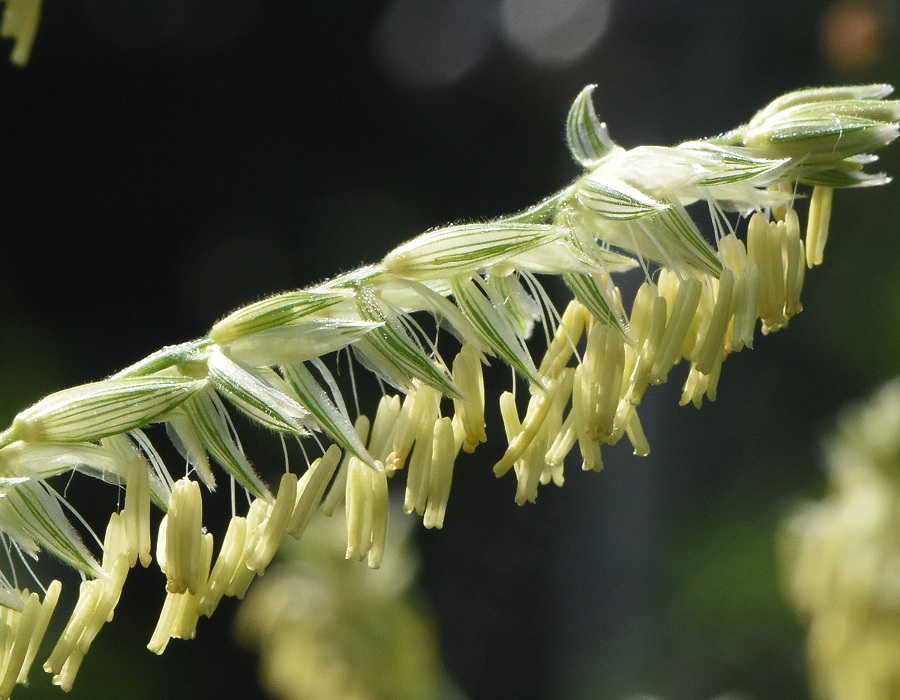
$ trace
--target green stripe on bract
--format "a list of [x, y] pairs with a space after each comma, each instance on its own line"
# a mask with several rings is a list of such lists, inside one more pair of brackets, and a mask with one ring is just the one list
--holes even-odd
[[[47, 492], [40, 482], [25, 481], [19, 484], [7, 493], [0, 504], [6, 512], [4, 518], [14, 517], [15, 525], [31, 539], [45, 549], [80, 571], [96, 577], [103, 575], [99, 565], [84, 545], [79, 536], [63, 512], [55, 496]], [[15, 537], [15, 529], [6, 531]]]
[[209, 376], [216, 388], [228, 398], [235, 406], [249, 417], [267, 427], [277, 431], [300, 435], [308, 434], [303, 427], [303, 421], [307, 411], [293, 399], [264, 381], [259, 374], [263, 369], [253, 370], [241, 366], [229, 359], [221, 351], [215, 350], [210, 356], [208, 362]]
[[195, 429], [193, 424], [183, 412], [176, 410], [167, 416], [167, 430], [170, 440], [180, 453], [195, 470], [199, 478], [210, 491], [215, 491], [216, 482], [210, 466], [206, 451], [200, 438]]
[[142, 427], [174, 408], [205, 385], [205, 381], [182, 377], [151, 377], [115, 379], [79, 386], [52, 394], [17, 416], [13, 424], [23, 440], [46, 441], [86, 442]]
[[329, 398], [321, 386], [303, 364], [298, 364], [281, 367], [285, 378], [292, 388], [297, 394], [301, 402], [336, 442], [368, 464], [374, 467], [374, 461], [356, 432], [348, 417], [341, 412]]
[[517, 223], [490, 223], [451, 226], [426, 233], [398, 247], [385, 257], [384, 264], [386, 270], [395, 275], [421, 280], [432, 278], [442, 278], [462, 274], [470, 274], [515, 255], [560, 238], [565, 232], [560, 228], [545, 224]]
[[[517, 329], [516, 335], [520, 337], [528, 337], [536, 321], [541, 320], [541, 308], [536, 300], [523, 287], [518, 275], [512, 274], [500, 276], [492, 275], [485, 281], [485, 285], [491, 289], [492, 298], [501, 301], [501, 305], [495, 307], [499, 313], [505, 315], [510, 324]], [[536, 279], [532, 277], [534, 284], [539, 284]]]
[[608, 326], [614, 327], [624, 334], [625, 330], [622, 319], [614, 312], [611, 304], [607, 299], [600, 286], [590, 274], [568, 274], [563, 277], [576, 299], [589, 310], [596, 320]]
[[225, 418], [226, 408], [214, 391], [210, 388], [193, 396], [183, 404], [182, 408], [191, 422], [209, 455], [246, 490], [256, 497], [271, 501], [271, 495], [266, 485], [258, 476], [245, 455], [235, 442]]
[[259, 301], [234, 312], [214, 325], [208, 336], [218, 344], [224, 344], [244, 336], [292, 323], [311, 315], [325, 310], [347, 298], [346, 293], [321, 291], [297, 290]]
[[786, 110], [778, 115], [778, 119], [791, 120], [805, 120], [829, 123], [833, 117], [848, 118], [861, 121], [866, 120], [876, 123], [890, 123], [900, 120], [900, 103], [896, 100], [883, 100], [858, 99], [854, 100], [839, 100], [831, 101], [825, 104], [814, 103], [797, 106]]
[[[801, 184], [813, 186], [821, 186], [833, 188], [844, 188], [874, 186], [885, 184], [891, 180], [884, 172], [878, 173], [866, 173], [861, 171], [860, 166], [855, 167], [821, 168], [798, 168], [798, 180]], [[841, 161], [842, 164], [847, 161]]]
[[109, 379], [117, 379], [146, 376], [160, 372], [174, 366], [180, 367], [195, 362], [200, 364], [204, 361], [201, 351], [212, 343], [208, 338], [165, 347], [115, 374]]
[[[673, 256], [675, 264], [684, 264], [691, 268], [705, 272], [717, 278], [722, 268], [722, 264], [716, 253], [703, 237], [696, 225], [681, 205], [677, 205], [656, 217], [650, 221], [660, 224], [655, 233], [669, 234], [662, 241], [668, 253]], [[664, 264], [670, 261], [661, 260]], [[669, 242], [675, 245], [668, 246]]]
[[578, 94], [567, 115], [566, 134], [567, 144], [571, 154], [577, 163], [586, 168], [595, 167], [600, 160], [614, 149], [615, 145], [610, 138], [605, 124], [597, 118], [592, 99], [592, 95], [595, 85], [588, 85]]
[[229, 356], [239, 362], [253, 366], [268, 366], [290, 364], [307, 361], [344, 348], [361, 338], [378, 325], [372, 322], [348, 319], [330, 318], [311, 318], [238, 338], [224, 346]]
[[471, 278], [458, 278], [453, 281], [452, 288], [458, 307], [475, 330], [481, 342], [494, 354], [499, 356], [535, 385], [542, 387], [543, 383], [539, 373], [530, 355], [522, 345], [513, 327], [505, 320], [492, 303], [482, 292]]
[[388, 311], [371, 288], [363, 286], [357, 294], [360, 315], [367, 320], [374, 321], [380, 324], [366, 336], [366, 341], [391, 365], [404, 376], [417, 378], [447, 396], [453, 398], [460, 398], [460, 394], [444, 368], [439, 366], [425, 354], [421, 347], [410, 335], [395, 316]]
[[754, 157], [750, 155], [748, 150], [740, 147], [728, 147], [715, 145], [703, 142], [688, 142], [678, 146], [678, 148], [699, 155], [709, 162], [711, 166], [718, 166], [718, 170], [710, 173], [694, 183], [698, 187], [711, 187], [739, 182], [766, 174], [770, 174], [777, 178], [777, 171], [785, 166], [789, 159], [770, 159]]
[[622, 221], [642, 218], [666, 210], [670, 205], [655, 200], [634, 187], [619, 179], [603, 175], [596, 171], [578, 182], [577, 200], [592, 212], [604, 218]]
[[817, 103], [850, 100], [880, 100], [889, 95], [893, 92], [893, 87], [887, 84], [860, 85], [809, 88], [793, 91], [779, 97], [757, 113], [750, 122], [751, 126], [770, 118], [774, 115], [801, 105], [808, 105]]

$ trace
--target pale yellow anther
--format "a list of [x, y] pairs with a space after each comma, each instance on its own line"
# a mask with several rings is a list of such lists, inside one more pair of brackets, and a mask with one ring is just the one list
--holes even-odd
[[733, 294], [734, 300], [734, 314], [731, 327], [730, 342], [726, 347], [726, 351], [739, 351], [745, 347], [752, 349], [759, 302], [759, 280], [758, 269], [756, 264], [748, 267], [736, 280]]
[[[352, 454], [348, 451], [344, 455], [339, 465], [333, 482], [327, 494], [322, 502], [322, 512], [329, 517], [333, 515], [338, 505], [344, 502], [345, 496], [349, 461]], [[360, 414], [354, 423], [354, 429], [364, 445], [369, 440], [370, 422], [367, 416]]]
[[426, 528], [442, 528], [452, 482], [454, 465], [460, 446], [454, 435], [452, 420], [448, 417], [442, 417], [435, 421], [433, 435], [433, 450], [429, 473], [428, 486], [428, 496], [423, 521]]
[[164, 652], [170, 639], [174, 637], [172, 633], [182, 613], [180, 609], [185, 600], [191, 597], [188, 593], [179, 594], [167, 593], [155, 628], [147, 645], [147, 649], [153, 653], [160, 655]]
[[239, 564], [235, 567], [235, 571], [225, 591], [226, 595], [242, 599], [256, 575], [255, 571], [247, 566], [247, 561], [257, 548], [259, 539], [264, 523], [269, 516], [272, 505], [262, 499], [256, 499], [251, 503], [246, 516], [246, 534]]
[[658, 294], [655, 285], [646, 284], [641, 288], [647, 291], [641, 303], [641, 316], [647, 319], [642, 318], [641, 325], [646, 326], [639, 337], [636, 333], [634, 338], [638, 341], [639, 357], [630, 373], [626, 372], [627, 381], [623, 386], [622, 401], [639, 406], [650, 381], [650, 374], [663, 338], [667, 321], [667, 300]]
[[86, 583], [90, 584], [92, 590], [84, 616], [77, 625], [70, 621], [72, 636], [73, 647], [65, 660], [59, 673], [64, 684], [71, 684], [81, 662], [103, 625], [113, 619], [115, 608], [119, 600], [129, 568], [127, 552], [127, 539], [124, 520], [119, 513], [113, 513], [110, 519], [104, 540], [104, 554], [102, 567], [106, 576]]
[[387, 533], [389, 510], [389, 498], [386, 474], [383, 469], [379, 472], [369, 469], [372, 486], [372, 525], [371, 544], [367, 557], [367, 565], [374, 570], [380, 568], [383, 557]]
[[635, 296], [630, 317], [629, 332], [634, 341], [635, 346], [639, 351], [645, 343], [652, 325], [654, 304], [659, 295], [655, 284], [646, 280], [639, 288]]
[[23, 670], [27, 653], [38, 624], [41, 612], [41, 606], [39, 596], [35, 593], [22, 592], [23, 606], [21, 611], [5, 610], [6, 621], [9, 628], [9, 635], [2, 646], [2, 655], [0, 655], [0, 698], [9, 698], [15, 685]]
[[473, 344], [465, 343], [453, 362], [452, 374], [454, 383], [460, 390], [465, 399], [453, 399], [455, 414], [459, 416], [465, 429], [465, 439], [462, 448], [467, 452], [472, 453], [478, 445], [487, 441], [484, 416], [485, 396], [482, 369], [482, 354]]
[[[431, 387], [420, 385], [416, 388], [413, 410], [410, 416], [419, 422], [406, 426], [403, 430], [410, 431], [413, 427], [412, 438], [413, 444], [406, 479], [406, 492], [403, 499], [403, 512], [424, 515], [428, 499], [428, 476], [431, 471], [431, 459], [433, 451], [431, 442], [434, 435], [434, 423], [440, 416], [440, 397]], [[402, 439], [409, 440], [409, 436]]]
[[82, 631], [93, 614], [101, 593], [101, 582], [97, 580], [88, 580], [80, 583], [79, 596], [68, 622], [43, 667], [45, 671], [54, 675], [53, 683], [69, 689], [76, 673], [60, 675], [64, 666], [72, 655], [77, 652], [76, 646]]
[[572, 406], [570, 414], [567, 420], [571, 419], [571, 427], [574, 433], [582, 455], [582, 469], [586, 471], [600, 471], [603, 467], [599, 444], [589, 430], [589, 421], [591, 412], [590, 399], [590, 386], [585, 378], [588, 374], [587, 369], [584, 364], [579, 364], [575, 369], [572, 396]]
[[321, 458], [314, 461], [300, 479], [297, 485], [296, 499], [287, 530], [287, 534], [299, 539], [305, 530], [322, 500], [325, 491], [335, 472], [341, 460], [342, 452], [336, 445], [331, 445]]
[[589, 315], [588, 311], [578, 300], [571, 300], [567, 306], [562, 316], [553, 338], [540, 364], [539, 372], [542, 377], [553, 378], [567, 365], [575, 350], [583, 334], [586, 321]]
[[46, 633], [50, 620], [58, 602], [62, 587], [58, 580], [54, 580], [47, 588], [40, 610], [31, 635], [25, 657], [22, 663], [16, 682], [20, 684], [28, 684], [28, 674]]
[[766, 333], [782, 328], [787, 322], [785, 315], [785, 265], [782, 240], [788, 232], [785, 222], [767, 222], [762, 214], [758, 213], [753, 215], [748, 226], [748, 259], [751, 265], [755, 265], [759, 272], [759, 292], [758, 315], [762, 322], [762, 331]]
[[500, 397], [498, 403], [505, 432], [508, 442], [512, 442], [521, 430], [521, 422], [519, 418], [514, 395], [508, 391], [504, 391]]
[[392, 437], [402, 406], [400, 397], [396, 395], [384, 395], [379, 401], [367, 446], [369, 453], [374, 459], [384, 462], [387, 458], [392, 448]]
[[534, 440], [540, 430], [553, 402], [559, 382], [555, 379], [546, 382], [547, 388], [546, 392], [536, 389], [531, 397], [523, 420], [519, 430], [509, 441], [508, 447], [502, 458], [494, 466], [493, 470], [495, 475], [499, 477], [506, 473], [524, 453]]
[[753, 334], [757, 317], [758, 299], [758, 268], [750, 265], [744, 243], [732, 233], [719, 240], [719, 250], [724, 266], [734, 274], [734, 285], [732, 295], [732, 316], [727, 325], [724, 341], [725, 353], [740, 351], [744, 346], [752, 348]]
[[716, 300], [716, 292], [718, 285], [718, 279], [707, 276], [701, 280], [701, 295], [693, 317], [678, 352], [679, 356], [691, 362], [695, 362], [705, 331], [714, 312]]
[[[543, 469], [543, 464], [535, 467], [531, 460], [531, 456], [527, 448], [534, 446], [527, 443], [525, 453], [514, 461], [517, 486], [515, 500], [520, 505], [529, 500], [533, 501], [536, 497], [537, 484]], [[504, 430], [508, 441], [511, 446], [523, 431], [523, 424], [519, 419], [514, 394], [504, 391], [500, 398], [499, 404]], [[543, 460], [543, 454], [546, 449], [546, 440], [545, 444], [540, 446], [539, 458]], [[534, 394], [532, 400], [536, 399]]]
[[695, 365], [692, 365], [685, 383], [679, 405], [684, 406], [692, 402], [696, 408], [701, 408], [704, 395], [711, 401], [715, 401], [718, 381], [720, 375], [723, 356], [719, 356], [708, 374], [700, 372]]
[[602, 457], [600, 444], [595, 441], [586, 435], [578, 435], [578, 442], [582, 457], [582, 471], [589, 471], [600, 472], [604, 467]]
[[[546, 465], [543, 458], [547, 445], [536, 445], [532, 444], [522, 457], [515, 465], [515, 473], [517, 481], [517, 486], [514, 499], [517, 505], [523, 505], [527, 502], [536, 503], [539, 484], [546, 469]], [[534, 447], [540, 448], [535, 451]]]
[[198, 601], [198, 608], [201, 614], [211, 617], [223, 595], [233, 595], [231, 584], [239, 567], [246, 568], [244, 561], [244, 556], [246, 536], [246, 518], [239, 516], [234, 516], [231, 520], [224, 536], [218, 556]]
[[631, 413], [626, 428], [626, 432], [632, 445], [634, 454], [638, 456], [647, 456], [650, 452], [650, 446], [643, 429], [636, 407]]
[[118, 559], [123, 556], [126, 560], [130, 560], [129, 544], [127, 528], [128, 527], [127, 516], [124, 511], [120, 513], [113, 513], [110, 517], [104, 537], [101, 567], [106, 573], [112, 571]]
[[288, 471], [282, 475], [276, 498], [265, 521], [260, 527], [255, 548], [248, 557], [246, 566], [258, 574], [263, 575], [266, 567], [272, 560], [286, 533], [296, 501], [297, 489], [297, 477]]
[[559, 437], [565, 431], [565, 413], [571, 399], [574, 381], [575, 368], [569, 367], [562, 370], [556, 379], [557, 383], [553, 391], [554, 396], [548, 414], [543, 423], [541, 430], [543, 442], [541, 455], [535, 450], [536, 457], [543, 461], [550, 477], [558, 485], [562, 485], [563, 476], [561, 470], [562, 462], [552, 461], [549, 458], [550, 451]]
[[[123, 552], [114, 557], [104, 557], [104, 570], [107, 577], [82, 582], [78, 599], [69, 621], [44, 666], [47, 672], [54, 674], [53, 683], [67, 690], [71, 688], [80, 665], [91, 644], [104, 623], [111, 621], [129, 568], [126, 554]], [[116, 542], [125, 542], [124, 526], [119, 515], [115, 513], [111, 516], [105, 540], [110, 552], [116, 548]]]
[[461, 416], [455, 412], [451, 419], [455, 440], [462, 446], [464, 445], [467, 436], [466, 429]]
[[573, 448], [577, 440], [576, 432], [574, 428], [574, 416], [571, 410], [563, 422], [561, 427], [557, 434], [548, 448], [545, 457], [547, 464], [553, 467], [562, 467], [566, 458]]
[[717, 361], [721, 361], [724, 352], [725, 334], [730, 319], [733, 313], [733, 293], [735, 282], [733, 273], [727, 268], [721, 272], [718, 282], [715, 302], [713, 310], [698, 342], [695, 357], [695, 365], [700, 373], [709, 374]]
[[427, 487], [433, 454], [433, 447], [432, 443], [434, 424], [438, 417], [435, 411], [428, 410], [423, 417], [417, 431], [413, 448], [409, 460], [403, 509], [405, 513], [410, 514], [415, 512], [423, 516], [427, 503]]
[[824, 250], [828, 235], [833, 195], [833, 189], [828, 187], [815, 186], [810, 201], [805, 245], [806, 247], [806, 263], [809, 268], [823, 263]]
[[681, 280], [677, 274], [668, 268], [663, 267], [659, 271], [656, 285], [658, 294], [666, 300], [668, 313], [667, 320], [671, 317], [674, 311], [674, 306], [675, 300], [681, 287]]
[[133, 568], [139, 559], [142, 566], [147, 567], [152, 560], [151, 549], [150, 514], [151, 500], [148, 466], [144, 459], [136, 455], [129, 463], [126, 487], [125, 504], [122, 512], [126, 530], [129, 565]]
[[589, 331], [588, 338], [581, 366], [584, 370], [576, 377], [573, 389], [573, 405], [577, 399], [581, 406], [581, 414], [585, 423], [584, 428], [594, 441], [605, 442], [613, 435], [616, 410], [621, 393], [625, 357], [623, 337], [617, 330], [596, 322]]
[[368, 565], [372, 568], [379, 568], [383, 554], [386, 535], [389, 504], [388, 500], [387, 479], [384, 471], [376, 471], [355, 457], [351, 457], [348, 464], [347, 492], [346, 497], [346, 512], [348, 541], [346, 558], [361, 560], [368, 555]]
[[702, 399], [707, 387], [708, 377], [697, 370], [696, 366], [692, 366], [686, 379], [679, 403], [681, 406], [685, 406], [689, 403], [693, 403], [696, 407], [700, 407]]
[[803, 245], [800, 235], [800, 225], [798, 215], [794, 209], [789, 209], [785, 217], [785, 234], [782, 240], [784, 264], [785, 268], [785, 301], [784, 312], [786, 317], [790, 318], [802, 311], [802, 306], [800, 299], [805, 265], [803, 261], [804, 254]]
[[85, 653], [76, 647], [62, 664], [59, 673], [54, 674], [51, 680], [52, 684], [57, 686], [65, 692], [71, 691], [80, 666], [84, 659]]
[[719, 250], [720, 256], [725, 267], [731, 270], [737, 278], [744, 274], [748, 266], [747, 253], [744, 243], [734, 234], [729, 234], [719, 239]]
[[[157, 654], [163, 654], [170, 638], [193, 639], [196, 635], [196, 627], [199, 616], [204, 612], [201, 603], [204, 591], [198, 594], [188, 592], [178, 593], [168, 593], [150, 641], [147, 646], [150, 651]], [[209, 533], [205, 533], [202, 538], [201, 549], [201, 569], [207, 575], [211, 564], [213, 545], [213, 536]]]
[[167, 578], [167, 591], [171, 593], [181, 593], [187, 591], [198, 593], [205, 582], [206, 575], [202, 570], [200, 557], [202, 544], [203, 527], [202, 522], [202, 500], [199, 483], [183, 477], [175, 483], [171, 496], [167, 515], [163, 518], [157, 543], [157, 561]]
[[392, 450], [387, 460], [388, 467], [391, 471], [403, 468], [419, 432], [423, 425], [431, 426], [439, 413], [440, 394], [431, 387], [415, 380], [413, 389], [406, 397], [403, 403], [392, 438]]
[[[546, 457], [556, 440], [564, 431], [563, 415], [571, 397], [575, 373], [575, 368], [564, 368], [548, 386], [548, 395], [552, 397], [549, 409], [535, 435], [529, 442], [524, 452], [514, 465], [517, 482], [515, 498], [517, 505], [536, 501], [539, 485], [552, 482], [558, 486], [562, 486], [564, 482], [564, 460], [552, 461]], [[532, 396], [519, 435], [528, 430], [529, 417], [537, 408], [537, 402], [545, 398], [537, 394]]]
[[[677, 292], [671, 302], [667, 299], [667, 308], [671, 310], [666, 326], [659, 344], [655, 359], [649, 377], [651, 383], [658, 384], [666, 380], [668, 373], [679, 359], [679, 352], [685, 337], [693, 321], [701, 297], [702, 285], [699, 280], [693, 278], [683, 280], [677, 288]], [[663, 292], [662, 276], [661, 274], [659, 289]]]

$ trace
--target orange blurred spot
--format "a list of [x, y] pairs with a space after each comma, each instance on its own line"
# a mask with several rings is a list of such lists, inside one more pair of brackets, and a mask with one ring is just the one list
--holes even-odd
[[845, 71], [858, 71], [869, 67], [877, 61], [881, 55], [883, 46], [884, 17], [877, 4], [868, 0], [837, 0], [825, 14], [820, 36], [823, 51], [827, 59], [838, 68]]

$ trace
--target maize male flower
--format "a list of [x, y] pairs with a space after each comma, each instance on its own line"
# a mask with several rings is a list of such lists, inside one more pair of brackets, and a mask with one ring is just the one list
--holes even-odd
[[[345, 505], [348, 557], [380, 566], [388, 524], [390, 481], [406, 470], [405, 511], [422, 515], [426, 527], [443, 527], [457, 454], [472, 451], [499, 431], [486, 425], [483, 368], [489, 360], [512, 367], [517, 378], [498, 400], [508, 447], [493, 469], [497, 476], [515, 473], [517, 503], [534, 502], [542, 484], [561, 484], [577, 446], [583, 470], [602, 469], [602, 446], [627, 438], [639, 456], [651, 450], [638, 413], [645, 392], [683, 360], [690, 364], [681, 404], [715, 399], [722, 363], [729, 354], [753, 345], [758, 321], [764, 334], [781, 329], [800, 311], [805, 270], [822, 262], [834, 189], [885, 184], [887, 176], [866, 172], [875, 151], [897, 138], [900, 103], [886, 100], [888, 85], [801, 90], [776, 100], [743, 126], [714, 138], [667, 147], [620, 148], [596, 116], [588, 85], [575, 100], [567, 121], [567, 144], [584, 173], [569, 186], [526, 211], [483, 223], [454, 225], [429, 231], [393, 249], [382, 261], [313, 286], [255, 302], [224, 317], [201, 339], [167, 347], [101, 381], [57, 392], [20, 413], [0, 436], [0, 539], [25, 561], [45, 549], [83, 574], [79, 600], [45, 667], [63, 688], [69, 688], [94, 637], [111, 618], [129, 568], [156, 560], [166, 578], [167, 598], [149, 647], [161, 654], [170, 638], [192, 638], [200, 616], [210, 616], [223, 596], [243, 597], [253, 579], [264, 572], [286, 534], [299, 538], [318, 509], [328, 514]], [[0, 580], [0, 698], [25, 679], [59, 591], [56, 582], [45, 589], [44, 602], [20, 587], [14, 564]], [[124, 506], [111, 517], [99, 559], [66, 515], [67, 504], [47, 480], [75, 469], [125, 489]], [[286, 469], [274, 494], [244, 452], [231, 417], [232, 412], [321, 453], [299, 477]], [[351, 411], [323, 357], [344, 351], [379, 379], [384, 393], [373, 416]], [[215, 464], [250, 497], [248, 511], [234, 515], [220, 542], [203, 527], [203, 492], [216, 489]], [[190, 468], [187, 476], [175, 481], [145, 430], [160, 423]], [[572, 297], [560, 314], [538, 280], [545, 276], [561, 276]], [[625, 299], [615, 277], [633, 268], [645, 278], [633, 299]], [[437, 343], [418, 322], [427, 315], [456, 338]], [[547, 337], [543, 355], [535, 355], [531, 336], [539, 324]], [[165, 512], [153, 548], [151, 506]], [[694, 217], [708, 211], [713, 239], [708, 241]], [[797, 209], [811, 187], [804, 225]], [[459, 348], [451, 362], [444, 358], [447, 348]]]

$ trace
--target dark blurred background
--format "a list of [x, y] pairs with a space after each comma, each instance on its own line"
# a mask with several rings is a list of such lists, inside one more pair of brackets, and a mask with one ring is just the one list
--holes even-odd
[[[300, 287], [369, 261], [429, 226], [513, 212], [566, 185], [578, 173], [563, 144], [564, 118], [570, 102], [586, 83], [597, 83], [596, 107], [620, 145], [670, 144], [727, 130], [783, 91], [816, 83], [900, 81], [900, 6], [896, 2], [784, 0], [393, 0], [389, 2], [229, 0], [47, 0], [31, 61], [24, 70], [0, 63], [0, 299], [5, 310], [0, 337], [0, 423], [50, 391], [102, 377], [163, 346], [202, 335], [222, 313], [274, 291]], [[489, 472], [496, 454], [485, 448], [458, 467], [444, 530], [421, 533], [423, 593], [439, 624], [448, 672], [471, 698], [568, 698], [696, 700], [717, 697], [807, 699], [801, 629], [780, 595], [775, 542], [777, 524], [799, 498], [820, 496], [819, 441], [844, 401], [863, 395], [900, 369], [900, 200], [895, 187], [837, 193], [826, 265], [808, 274], [803, 315], [726, 363], [715, 405], [678, 408], [681, 374], [648, 394], [642, 416], [654, 453], [638, 460], [624, 447], [605, 451], [607, 468], [600, 476], [569, 468], [565, 488], [544, 487], [535, 506], [515, 507], [512, 476], [498, 481]], [[72, 698], [258, 697], [255, 658], [231, 642], [232, 604], [201, 624], [197, 641], [173, 641], [161, 660], [144, 649], [163, 598], [162, 574], [153, 570], [132, 576], [114, 621], [102, 631], [79, 676]], [[37, 667], [19, 698], [60, 697]], [[107, 514], [117, 498], [111, 488], [86, 489]], [[900, 174], [897, 147], [883, 154], [883, 168]], [[254, 457], [266, 464], [263, 438]]]

